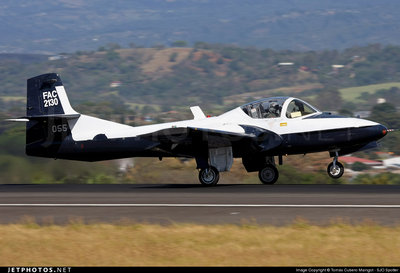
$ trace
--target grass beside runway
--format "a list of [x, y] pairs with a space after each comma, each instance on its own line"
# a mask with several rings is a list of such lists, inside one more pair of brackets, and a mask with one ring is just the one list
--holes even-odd
[[52, 266], [225, 266], [310, 266], [315, 265], [346, 266], [400, 266], [400, 226], [388, 227], [371, 224], [352, 225], [339, 222], [328, 226], [316, 226], [300, 221], [288, 226], [280, 227], [253, 224], [231, 225], [199, 225], [189, 224], [163, 225], [121, 223], [123, 224], [91, 224], [73, 223], [63, 226], [49, 224], [40, 226], [35, 223], [0, 225], [0, 266], [36, 266], [41, 265]]

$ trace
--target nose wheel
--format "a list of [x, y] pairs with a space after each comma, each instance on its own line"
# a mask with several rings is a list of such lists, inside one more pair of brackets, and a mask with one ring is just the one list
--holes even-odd
[[339, 162], [335, 160], [333, 162], [329, 164], [327, 169], [328, 175], [332, 178], [337, 179], [341, 177], [343, 175], [344, 171], [344, 166]]

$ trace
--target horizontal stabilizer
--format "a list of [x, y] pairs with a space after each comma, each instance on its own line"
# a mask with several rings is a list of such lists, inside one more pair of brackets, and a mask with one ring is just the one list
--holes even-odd
[[5, 119], [5, 121], [14, 122], [27, 122], [30, 120], [26, 118], [15, 118], [13, 119]]
[[24, 119], [34, 120], [39, 119], [59, 118], [72, 119], [79, 118], [80, 116], [80, 114], [76, 113], [78, 114], [60, 114], [42, 115], [36, 115], [32, 116], [22, 117]]
[[51, 115], [42, 115], [28, 116], [16, 118], [9, 119], [5, 119], [5, 121], [16, 122], [27, 122], [31, 120], [46, 119], [58, 118], [71, 119], [79, 118], [80, 116], [80, 114], [55, 114]]

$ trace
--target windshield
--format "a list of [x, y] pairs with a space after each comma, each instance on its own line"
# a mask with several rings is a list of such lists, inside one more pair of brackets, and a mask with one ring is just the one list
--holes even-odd
[[289, 104], [287, 108], [286, 115], [286, 117], [291, 118], [295, 118], [311, 114], [317, 112], [313, 107], [300, 100], [294, 99]]
[[283, 103], [285, 102], [287, 98], [285, 97], [273, 97], [275, 98], [270, 98], [257, 101], [244, 105], [241, 108], [246, 114], [253, 118], [277, 118], [281, 116], [282, 108]]

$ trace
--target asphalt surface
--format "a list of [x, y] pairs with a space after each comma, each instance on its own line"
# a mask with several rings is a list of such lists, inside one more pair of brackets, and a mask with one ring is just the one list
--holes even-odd
[[74, 221], [89, 223], [155, 223], [159, 224], [180, 223], [218, 224], [242, 224], [253, 223], [275, 225], [291, 224], [298, 219], [304, 219], [313, 224], [325, 225], [335, 221], [344, 221], [350, 223], [374, 222], [385, 225], [400, 225], [400, 186], [388, 185], [249, 185], [218, 185], [214, 187], [204, 187], [199, 184], [191, 184], [183, 185], [149, 184], [147, 185], [0, 185], [0, 224], [18, 223], [33, 219], [40, 224], [64, 224]]

